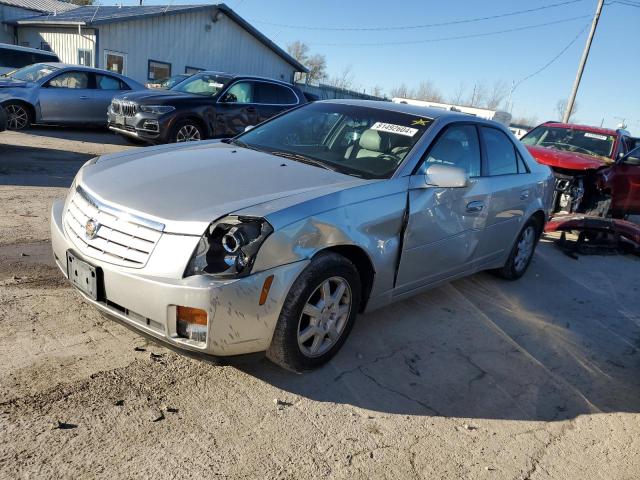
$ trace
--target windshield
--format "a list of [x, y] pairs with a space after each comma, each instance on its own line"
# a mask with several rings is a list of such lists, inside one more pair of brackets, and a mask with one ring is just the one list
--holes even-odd
[[59, 69], [60, 68], [49, 65], [43, 64], [35, 64], [17, 70], [10, 74], [10, 78], [23, 81], [30, 81], [35, 82]]
[[197, 74], [173, 86], [170, 90], [206, 96], [214, 96], [219, 93], [230, 79], [229, 77], [212, 74]]
[[342, 173], [364, 178], [390, 178], [402, 161], [431, 124], [433, 119], [383, 109], [330, 103], [314, 103], [291, 111], [245, 133], [235, 139], [235, 143], [295, 160], [338, 171]]
[[550, 127], [542, 125], [536, 128], [524, 136], [521, 140], [525, 145], [547, 147], [560, 150], [587, 154], [594, 156], [607, 158], [611, 156], [613, 147], [615, 143], [615, 136], [574, 129], [567, 127]]

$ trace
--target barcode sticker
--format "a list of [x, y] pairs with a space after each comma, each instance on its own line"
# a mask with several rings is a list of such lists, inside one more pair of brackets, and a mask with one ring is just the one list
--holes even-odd
[[606, 141], [607, 140], [607, 136], [605, 135], [596, 134], [589, 132], [588, 132], [584, 134], [584, 137], [597, 139]]
[[411, 137], [415, 135], [419, 130], [417, 129], [400, 125], [390, 124], [381, 122], [377, 122], [370, 128], [373, 130], [388, 132]]

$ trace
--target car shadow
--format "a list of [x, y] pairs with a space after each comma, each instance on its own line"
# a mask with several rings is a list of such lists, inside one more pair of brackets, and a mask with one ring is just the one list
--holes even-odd
[[90, 154], [70, 152], [62, 150], [28, 146], [10, 145], [0, 145], [0, 185], [38, 186], [57, 187], [69, 187], [75, 175], [84, 162], [95, 156]]
[[587, 413], [640, 411], [640, 322], [637, 279], [632, 281], [640, 263], [636, 257], [590, 257], [577, 262], [566, 257], [551, 243], [542, 244], [526, 276], [518, 282], [503, 281], [487, 273], [478, 274], [360, 317], [348, 340], [336, 357], [323, 368], [297, 375], [279, 368], [266, 361], [237, 367], [247, 373], [293, 394], [324, 402], [341, 403], [389, 414], [426, 415], [521, 420], [561, 420]]
[[110, 145], [130, 145], [123, 137], [112, 132], [105, 127], [101, 128], [93, 127], [73, 127], [37, 125], [23, 132], [28, 135], [66, 140], [96, 143]]

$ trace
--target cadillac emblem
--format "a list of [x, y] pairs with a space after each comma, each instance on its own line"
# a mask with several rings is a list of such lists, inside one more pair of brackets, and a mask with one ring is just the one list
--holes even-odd
[[86, 238], [90, 240], [95, 238], [100, 227], [100, 224], [95, 219], [92, 219], [88, 220], [85, 226], [85, 232]]

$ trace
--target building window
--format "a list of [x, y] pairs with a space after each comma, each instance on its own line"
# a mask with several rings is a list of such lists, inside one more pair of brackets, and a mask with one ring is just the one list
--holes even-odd
[[107, 70], [117, 73], [122, 74], [126, 74], [126, 54], [117, 52], [109, 51], [105, 51], [104, 55], [105, 61], [105, 66]]
[[92, 67], [92, 60], [93, 54], [92, 56], [92, 51], [87, 49], [78, 49], [78, 65], [90, 67]]
[[191, 75], [196, 74], [200, 72], [205, 71], [205, 69], [196, 67], [192, 67], [186, 66], [185, 69], [185, 74], [187, 74]]
[[41, 42], [40, 48], [41, 50], [51, 52], [52, 50], [50, 44], [47, 42]]
[[149, 60], [148, 65], [148, 80], [160, 80], [168, 78], [171, 76], [171, 64], [169, 63], [152, 60]]

